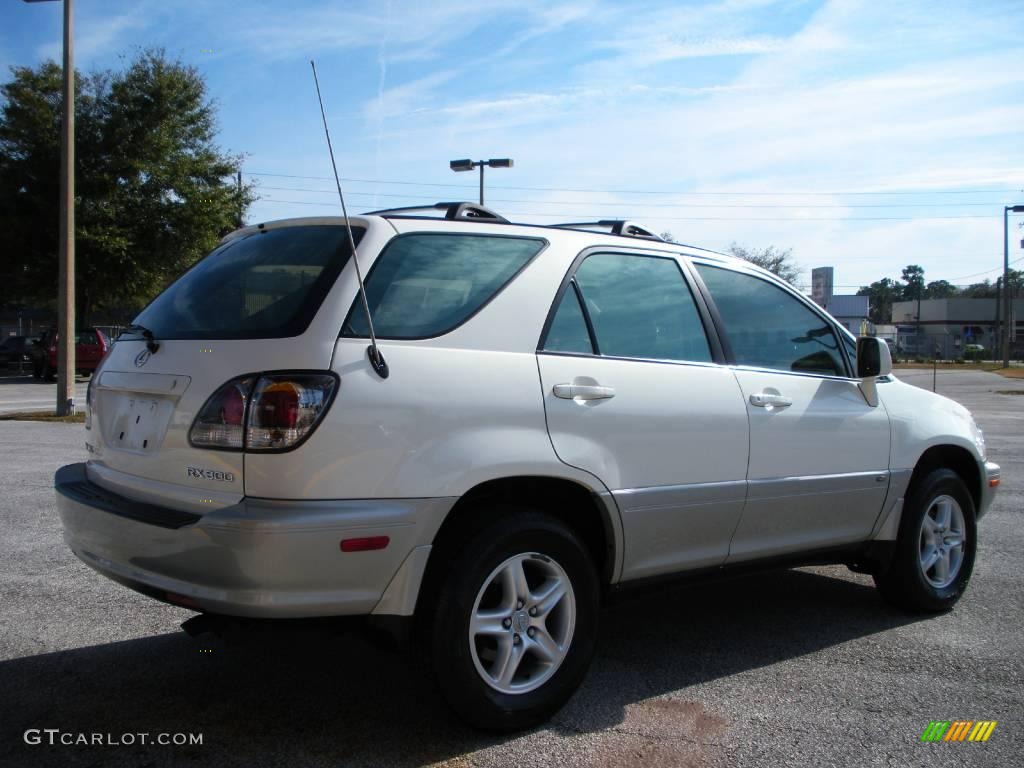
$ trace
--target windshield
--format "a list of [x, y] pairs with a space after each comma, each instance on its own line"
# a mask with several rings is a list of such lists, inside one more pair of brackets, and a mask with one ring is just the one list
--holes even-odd
[[[304, 333], [350, 256], [347, 231], [341, 225], [283, 227], [261, 231], [231, 240], [216, 249], [170, 286], [139, 314], [133, 323], [151, 330], [156, 339], [244, 339], [289, 337]], [[366, 230], [353, 227], [354, 238], [357, 244]]]

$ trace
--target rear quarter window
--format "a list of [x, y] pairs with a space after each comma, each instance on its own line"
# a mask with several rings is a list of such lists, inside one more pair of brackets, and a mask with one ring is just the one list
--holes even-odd
[[[396, 237], [379, 256], [366, 279], [366, 292], [376, 334], [379, 338], [402, 339], [429, 338], [447, 333], [463, 323], [495, 297], [547, 244], [544, 239], [494, 235], [415, 233]], [[357, 295], [341, 332], [344, 337], [368, 337], [368, 327], [364, 309]]]

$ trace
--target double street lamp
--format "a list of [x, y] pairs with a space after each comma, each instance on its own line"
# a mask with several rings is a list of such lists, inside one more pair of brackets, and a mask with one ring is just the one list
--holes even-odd
[[1024, 213], [1024, 205], [1016, 205], [1012, 206], [1004, 206], [1004, 264], [1003, 287], [1003, 324], [1002, 345], [1003, 367], [1009, 368], [1009, 355], [1011, 330], [1010, 326], [1011, 318], [1010, 304], [1012, 295], [1010, 290], [1009, 269], [1008, 222], [1008, 213]]
[[509, 158], [500, 158], [487, 160], [473, 161], [469, 159], [456, 160], [450, 161], [450, 167], [452, 171], [459, 172], [471, 171], [478, 166], [480, 170], [479, 183], [479, 203], [482, 207], [484, 203], [484, 166], [495, 168], [508, 168], [513, 166], [513, 160]]
[[[74, 410], [75, 342], [75, 288], [74, 219], [74, 113], [73, 8], [72, 0], [63, 0], [63, 82], [60, 189], [59, 241], [58, 334], [57, 341], [57, 384], [56, 413], [60, 416], [72, 414]], [[53, 0], [24, 0], [29, 3], [45, 2]]]

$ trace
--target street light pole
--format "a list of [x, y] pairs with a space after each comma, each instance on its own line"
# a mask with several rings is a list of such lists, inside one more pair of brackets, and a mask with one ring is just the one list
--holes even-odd
[[459, 172], [470, 171], [477, 167], [480, 169], [479, 184], [479, 203], [482, 207], [484, 203], [484, 169], [486, 165], [493, 168], [504, 168], [513, 167], [513, 160], [508, 158], [493, 159], [476, 161], [468, 159], [450, 161], [450, 167], [452, 171]]
[[[74, 181], [74, 88], [75, 84], [73, 54], [73, 0], [63, 0], [63, 99], [61, 147], [61, 167], [59, 233], [58, 335], [57, 344], [57, 383], [56, 412], [59, 417], [74, 413], [75, 339], [75, 320]], [[25, 2], [44, 2], [49, 0], [25, 0]]]
[[1008, 223], [1008, 212], [1024, 213], [1024, 205], [1017, 205], [1013, 206], [1004, 206], [1004, 263], [1003, 286], [1003, 326], [1002, 345], [1003, 367], [1009, 369], [1010, 343], [1011, 291], [1010, 291], [1009, 268]]

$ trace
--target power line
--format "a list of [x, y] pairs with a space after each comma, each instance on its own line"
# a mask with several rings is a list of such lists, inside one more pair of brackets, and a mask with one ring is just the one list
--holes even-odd
[[[535, 187], [503, 185], [492, 185], [491, 189], [501, 189], [550, 192], [550, 191], [607, 194], [669, 195], [688, 196], [826, 196], [861, 195], [885, 195], [994, 194], [1017, 194], [1024, 190], [1006, 188], [1002, 189], [956, 190], [952, 189], [911, 191], [905, 190], [888, 191], [884, 190], [816, 191], [714, 191], [684, 192], [669, 190], [634, 190], [579, 188]], [[352, 178], [345, 177], [342, 181], [361, 183], [472, 189], [470, 185], [449, 183], [415, 182], [400, 180], [368, 179]], [[333, 181], [332, 177], [285, 174], [254, 171], [244, 171], [245, 175]]]
[[[1001, 215], [967, 215], [903, 217], [815, 217], [811, 218], [789, 217], [677, 217], [656, 216], [659, 221], [784, 221], [795, 222], [842, 221], [910, 221], [933, 220], [978, 219], [1000, 219]], [[569, 213], [547, 213], [518, 211], [509, 215], [563, 219], [580, 218], [581, 215]], [[259, 198], [266, 202], [336, 208], [334, 204], [271, 198]], [[633, 215], [624, 215], [619, 218], [638, 218]], [[588, 214], [581, 214], [584, 219]]]
[[[988, 270], [967, 275], [958, 276], [953, 280], [965, 279], [1003, 270], [1002, 265]], [[1024, 257], [1020, 257], [1008, 263], [1012, 265], [1024, 260]]]
[[[950, 281], [954, 280], [962, 280], [988, 274], [995, 272], [1002, 272], [1003, 268], [1001, 265], [987, 270], [970, 274], [953, 277], [946, 281], [955, 287], [969, 287], [973, 284], [967, 283], [956, 283]], [[869, 286], [850, 284], [839, 284], [832, 286], [838, 288], [864, 288]], [[1024, 261], [1024, 257], [1020, 257], [1008, 263], [1011, 265]], [[814, 287], [810, 284], [800, 284], [796, 287], [805, 288]]]
[[[961, 207], [995, 207], [1003, 204], [997, 201], [987, 202], [940, 203], [902, 203], [847, 204], [787, 204], [681, 203], [644, 203], [644, 208], [712, 208], [821, 209], [847, 209], [922, 208]], [[491, 202], [543, 205], [579, 205], [613, 207], [620, 207], [622, 203], [578, 200], [533, 200], [490, 198]], [[435, 201], [434, 196], [365, 192], [351, 192], [351, 196], [396, 198], [414, 200]], [[260, 186], [261, 190], [315, 193], [333, 195], [337, 194], [332, 190], [290, 187]]]

